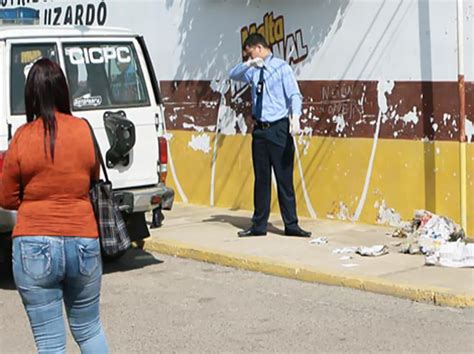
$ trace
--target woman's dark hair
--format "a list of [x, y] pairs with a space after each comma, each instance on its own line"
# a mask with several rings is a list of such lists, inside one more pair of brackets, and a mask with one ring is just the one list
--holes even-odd
[[59, 65], [49, 59], [44, 58], [37, 61], [30, 70], [25, 85], [25, 102], [27, 122], [31, 122], [38, 118], [42, 119], [44, 128], [45, 153], [47, 153], [47, 142], [49, 137], [49, 148], [52, 160], [54, 161], [56, 139], [57, 133], [57, 124], [55, 116], [55, 112], [67, 114], [71, 115], [69, 92], [68, 86], [63, 71]]
[[258, 45], [262, 45], [264, 48], [271, 49], [266, 40], [264, 36], [258, 33], [251, 33], [244, 42], [242, 46], [242, 50], [244, 50], [248, 47], [249, 48], [255, 47]]

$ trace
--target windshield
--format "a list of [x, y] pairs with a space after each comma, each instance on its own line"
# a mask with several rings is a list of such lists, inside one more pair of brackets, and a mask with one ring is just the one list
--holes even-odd
[[133, 44], [129, 43], [77, 43], [64, 45], [66, 69], [69, 85], [73, 110], [85, 110], [101, 108], [148, 106], [150, 103], [143, 76]]

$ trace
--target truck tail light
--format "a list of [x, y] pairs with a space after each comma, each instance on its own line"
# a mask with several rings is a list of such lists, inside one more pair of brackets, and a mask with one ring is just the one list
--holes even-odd
[[161, 196], [158, 195], [151, 197], [151, 201], [150, 201], [152, 205], [156, 205], [161, 204]]
[[166, 171], [162, 171], [160, 174], [160, 182], [165, 183], [166, 183], [167, 173]]
[[166, 138], [162, 137], [158, 137], [159, 157], [159, 168], [160, 182], [164, 183], [166, 182], [167, 172], [168, 152], [167, 142]]
[[157, 140], [159, 140], [159, 160], [160, 164], [167, 164], [168, 160], [168, 151], [166, 138], [162, 137], [161, 137]]

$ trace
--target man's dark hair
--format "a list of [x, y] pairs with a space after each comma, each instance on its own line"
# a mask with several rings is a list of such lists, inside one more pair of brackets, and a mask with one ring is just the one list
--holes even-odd
[[270, 49], [270, 48], [265, 38], [261, 34], [257, 33], [252, 33], [254, 34], [250, 34], [244, 42], [241, 50], [245, 50], [248, 46], [250, 48], [254, 47], [258, 45], [261, 45], [265, 48]]

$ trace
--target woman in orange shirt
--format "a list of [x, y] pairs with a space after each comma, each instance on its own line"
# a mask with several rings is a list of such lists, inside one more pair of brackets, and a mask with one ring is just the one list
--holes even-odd
[[41, 59], [34, 64], [28, 75], [25, 88], [25, 100], [27, 123], [16, 132], [5, 158], [2, 177], [1, 206], [6, 209], [18, 210], [17, 221], [13, 234], [13, 269], [15, 282], [28, 315], [37, 347], [39, 352], [66, 353], [66, 335], [62, 307], [64, 302], [71, 331], [82, 353], [107, 353], [108, 349], [99, 314], [99, 304], [102, 270], [97, 225], [89, 195], [91, 181], [99, 177], [99, 169], [89, 128], [86, 122], [71, 115], [69, 92], [65, 77], [59, 65], [48, 59]]

